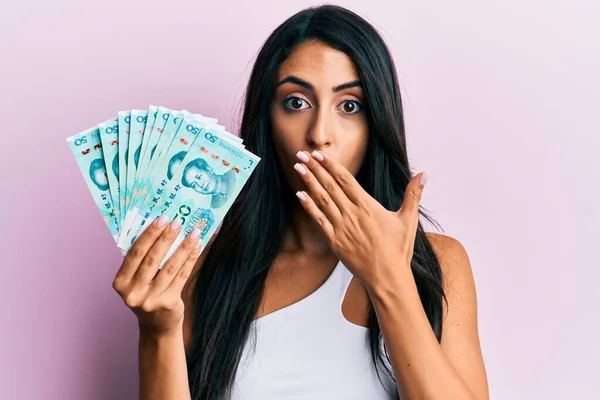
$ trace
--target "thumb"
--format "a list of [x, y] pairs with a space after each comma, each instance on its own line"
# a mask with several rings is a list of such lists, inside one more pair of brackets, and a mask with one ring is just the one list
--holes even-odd
[[405, 192], [404, 197], [401, 208], [396, 212], [401, 215], [412, 215], [416, 217], [418, 216], [419, 206], [423, 191], [425, 185], [429, 177], [429, 173], [427, 171], [423, 171], [412, 179], [407, 186]]

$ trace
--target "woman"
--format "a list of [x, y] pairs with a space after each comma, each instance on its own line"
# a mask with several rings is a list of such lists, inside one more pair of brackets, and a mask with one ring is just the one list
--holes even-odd
[[201, 256], [197, 231], [191, 233], [160, 271], [158, 266], [182, 227], [162, 216], [137, 239], [115, 278], [114, 287], [138, 317], [140, 329], [140, 397], [146, 399], [424, 399], [488, 399], [487, 381], [478, 338], [475, 289], [467, 254], [461, 244], [448, 236], [424, 232], [419, 222], [419, 200], [428, 174], [411, 175], [407, 156], [400, 94], [394, 64], [381, 38], [367, 22], [348, 10], [334, 6], [322, 6], [298, 12], [274, 31], [259, 52], [249, 81], [240, 135], [249, 150], [262, 160]]

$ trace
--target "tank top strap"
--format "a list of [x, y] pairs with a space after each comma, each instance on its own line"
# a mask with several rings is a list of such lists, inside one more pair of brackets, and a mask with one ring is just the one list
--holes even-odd
[[344, 299], [348, 288], [351, 281], [353, 277], [353, 275], [345, 266], [340, 259], [336, 267], [338, 275], [338, 277], [335, 288], [335, 294], [337, 299], [340, 306]]

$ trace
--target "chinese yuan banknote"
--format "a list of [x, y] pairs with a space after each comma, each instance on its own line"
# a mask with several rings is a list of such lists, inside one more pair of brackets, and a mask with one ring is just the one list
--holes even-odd
[[181, 232], [160, 265], [161, 268], [189, 233], [195, 228], [201, 230], [200, 238], [203, 248], [221, 223], [260, 161], [259, 157], [246, 150], [240, 138], [226, 131], [224, 126], [218, 124], [217, 119], [183, 110], [176, 110], [161, 106], [151, 105], [146, 109], [120, 110], [114, 116], [80, 133], [68, 137], [67, 141], [95, 203], [111, 235], [123, 255], [127, 253], [137, 238], [151, 222], [163, 215], [167, 215], [169, 220], [178, 219], [182, 222]]
[[67, 138], [67, 142], [73, 154], [90, 192], [114, 240], [118, 240], [119, 230], [119, 222], [113, 204], [102, 144], [98, 127], [94, 127], [80, 133]]
[[[119, 238], [118, 246], [125, 251], [129, 249], [139, 230], [150, 221], [163, 214], [158, 212], [159, 201], [166, 195], [166, 188], [180, 165], [184, 156], [195, 142], [204, 143], [207, 148], [216, 146], [212, 142], [218, 143], [222, 146], [228, 146], [239, 151], [245, 151], [238, 141], [232, 140], [230, 136], [222, 133], [221, 127], [216, 127], [210, 122], [205, 124], [202, 119], [186, 114], [171, 140], [171, 144], [163, 151], [161, 157], [156, 160], [156, 166], [151, 177], [151, 183], [146, 184], [149, 189], [145, 199], [139, 201], [136, 206], [130, 210], [130, 214], [134, 219]], [[249, 162], [256, 162], [254, 159]]]

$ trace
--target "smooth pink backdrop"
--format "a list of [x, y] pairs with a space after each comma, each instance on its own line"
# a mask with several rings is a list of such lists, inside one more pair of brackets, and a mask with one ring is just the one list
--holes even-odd
[[[598, 249], [599, 140], [600, 3], [596, 0], [507, 0], [497, 1], [341, 1], [380, 28], [394, 55], [402, 85], [410, 157], [415, 169], [432, 172], [422, 201], [450, 235], [462, 241], [470, 256], [478, 289], [480, 333], [493, 399], [588, 399], [598, 394], [600, 257]], [[282, 21], [311, 2], [252, 1], [22, 1], [2, 2], [0, 9], [0, 139], [1, 209], [4, 213], [0, 244], [0, 399], [132, 399], [137, 397], [137, 334], [135, 318], [110, 287], [122, 259], [98, 213], [64, 139], [115, 114], [118, 110], [163, 105], [214, 116], [235, 132], [241, 96], [256, 52], [265, 38]]]

